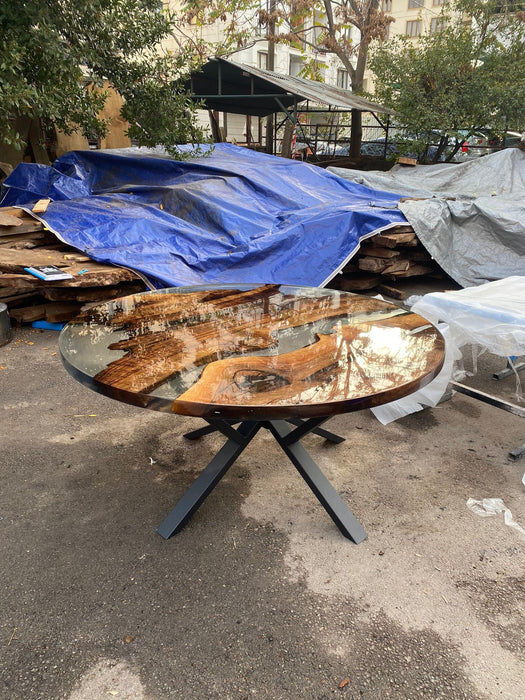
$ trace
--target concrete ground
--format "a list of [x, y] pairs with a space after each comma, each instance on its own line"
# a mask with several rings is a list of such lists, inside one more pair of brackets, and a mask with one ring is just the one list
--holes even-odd
[[[501, 498], [519, 525], [525, 527], [525, 460], [509, 462], [508, 449], [525, 442], [525, 421], [459, 395], [439, 406], [383, 427], [368, 411], [335, 417], [327, 426], [348, 439], [337, 447], [311, 435], [303, 442], [368, 531], [368, 539], [358, 546], [344, 539], [269, 435], [260, 433], [182, 532], [167, 542], [155, 534], [156, 527], [224, 440], [214, 435], [189, 443], [181, 435], [202, 424], [199, 420], [155, 413], [117, 403], [82, 387], [61, 368], [55, 332], [21, 329], [0, 352], [0, 477], [0, 699], [87, 700], [249, 699], [266, 700], [496, 699], [525, 699], [525, 606], [524, 539], [499, 516], [482, 518], [467, 508], [466, 499]], [[512, 398], [515, 380], [492, 381], [492, 361], [486, 358], [475, 381]]]

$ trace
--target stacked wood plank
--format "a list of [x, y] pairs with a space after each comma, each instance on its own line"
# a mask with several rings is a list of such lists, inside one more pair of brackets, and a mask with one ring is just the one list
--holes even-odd
[[406, 278], [423, 276], [436, 277], [442, 275], [442, 271], [419, 241], [412, 227], [408, 225], [400, 225], [364, 240], [358, 252], [344, 268], [341, 275], [334, 279], [334, 286], [347, 291], [375, 290], [397, 299], [404, 299], [406, 295], [403, 290], [396, 287], [395, 282]]
[[[0, 301], [7, 304], [11, 321], [25, 323], [42, 320], [52, 323], [67, 321], [88, 305], [145, 290], [146, 286], [140, 277], [130, 270], [98, 263], [76, 249], [63, 243], [39, 221], [19, 208], [0, 208]], [[54, 265], [73, 275], [71, 279], [56, 281], [44, 281], [26, 272], [24, 267]]]

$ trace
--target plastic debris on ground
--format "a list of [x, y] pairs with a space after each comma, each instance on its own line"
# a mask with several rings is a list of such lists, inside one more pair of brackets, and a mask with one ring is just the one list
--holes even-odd
[[489, 517], [504, 513], [504, 523], [518, 532], [520, 538], [525, 540], [525, 530], [514, 521], [511, 511], [506, 507], [502, 499], [496, 498], [488, 498], [480, 500], [469, 498], [467, 501], [467, 507], [481, 517]]

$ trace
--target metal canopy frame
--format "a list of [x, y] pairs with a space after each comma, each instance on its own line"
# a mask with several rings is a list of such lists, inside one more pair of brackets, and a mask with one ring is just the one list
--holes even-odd
[[[298, 111], [309, 114], [316, 113], [345, 114], [353, 110], [370, 113], [376, 121], [388, 134], [390, 110], [382, 106], [355, 95], [351, 91], [310, 80], [283, 75], [270, 71], [256, 68], [217, 57], [209, 60], [199, 71], [192, 74], [187, 84], [192, 99], [204, 102], [206, 108], [212, 111], [241, 114], [248, 116], [267, 117], [274, 115], [274, 137], [273, 149], [275, 153], [277, 129], [281, 127], [288, 121], [301, 131], [305, 143], [310, 143], [297, 117]], [[328, 105], [328, 108], [310, 106], [314, 99], [316, 103]], [[284, 114], [284, 118], [278, 123], [278, 113]], [[380, 118], [378, 114], [386, 114], [386, 120]], [[298, 108], [304, 101], [307, 106]]]

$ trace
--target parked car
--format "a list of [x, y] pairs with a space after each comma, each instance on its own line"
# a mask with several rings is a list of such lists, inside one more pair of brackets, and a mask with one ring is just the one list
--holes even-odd
[[465, 139], [459, 151], [454, 157], [454, 162], [460, 162], [492, 153], [510, 147], [515, 147], [522, 138], [522, 134], [514, 131], [507, 131], [502, 137], [489, 130], [482, 129], [472, 134], [468, 135], [469, 131], [464, 131]]

